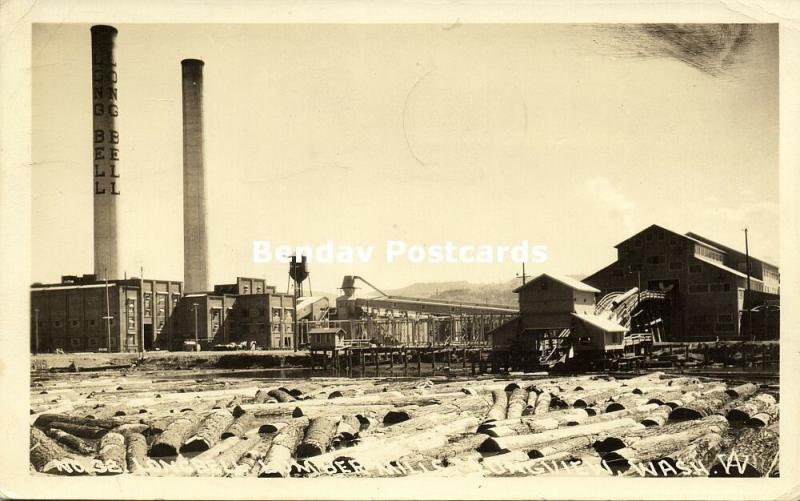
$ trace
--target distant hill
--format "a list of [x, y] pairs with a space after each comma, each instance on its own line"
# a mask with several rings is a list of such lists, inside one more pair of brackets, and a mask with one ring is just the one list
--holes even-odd
[[[465, 281], [443, 282], [425, 282], [415, 283], [403, 288], [384, 291], [389, 295], [458, 301], [514, 306], [518, 306], [518, 296], [512, 291], [522, 283], [518, 277], [501, 283], [472, 283]], [[578, 280], [582, 279], [584, 275], [567, 275]], [[373, 296], [377, 294], [369, 294]]]

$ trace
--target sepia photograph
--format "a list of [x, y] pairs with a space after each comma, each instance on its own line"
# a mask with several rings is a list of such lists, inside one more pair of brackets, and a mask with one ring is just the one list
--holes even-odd
[[[102, 491], [110, 478], [152, 488], [156, 482], [215, 479], [224, 491], [250, 480], [256, 496], [317, 498], [418, 497], [560, 497], [525, 485], [640, 481], [643, 491], [599, 488], [585, 497], [661, 498], [677, 478], [713, 483], [714, 499], [736, 489], [735, 477], [769, 483], [794, 477], [796, 452], [780, 446], [797, 412], [781, 387], [781, 340], [792, 331], [780, 307], [783, 262], [797, 259], [781, 240], [796, 215], [782, 209], [783, 30], [777, 21], [704, 22], [477, 21], [450, 15], [449, 21], [297, 22], [126, 21], [117, 13], [91, 22], [30, 22], [26, 257], [16, 314], [27, 353], [15, 355], [28, 394], [13, 433], [28, 438], [28, 455], [14, 454], [31, 481], [75, 482], [74, 492], [49, 491], [47, 496], [141, 496], [129, 490]], [[371, 491], [371, 482], [401, 479], [439, 486], [422, 494]], [[319, 489], [324, 481], [337, 481], [344, 491]]]

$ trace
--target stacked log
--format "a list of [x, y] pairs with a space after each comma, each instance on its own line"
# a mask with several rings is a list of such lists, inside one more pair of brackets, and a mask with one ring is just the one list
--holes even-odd
[[206, 416], [200, 424], [195, 434], [186, 440], [185, 444], [181, 448], [181, 452], [201, 452], [207, 450], [218, 442], [223, 432], [227, 430], [232, 423], [234, 419], [233, 415], [226, 410], [218, 410]]
[[763, 393], [752, 397], [744, 402], [738, 404], [729, 410], [726, 415], [729, 421], [734, 422], [745, 422], [749, 420], [757, 414], [772, 406], [776, 405], [776, 399], [769, 394]]
[[503, 390], [494, 390], [492, 392], [493, 404], [487, 415], [487, 419], [500, 420], [506, 419], [507, 414], [508, 400], [507, 393]]
[[105, 468], [103, 473], [110, 474], [120, 474], [126, 471], [127, 467], [125, 438], [121, 434], [114, 432], [109, 432], [103, 436], [100, 442], [98, 456], [100, 460], [104, 463]]
[[56, 442], [39, 429], [34, 427], [30, 433], [30, 462], [35, 467], [36, 471], [44, 473], [52, 473], [65, 475], [76, 474], [85, 474], [85, 471], [78, 471], [70, 466], [80, 461], [78, 457], [67, 451]]
[[75, 436], [61, 430], [59, 429], [51, 428], [46, 431], [47, 435], [61, 445], [66, 446], [80, 454], [87, 455], [95, 453], [95, 448], [88, 444], [83, 440]]
[[124, 435], [125, 439], [127, 468], [129, 472], [135, 473], [146, 464], [147, 456], [147, 442], [145, 436], [140, 433], [130, 432]]
[[180, 449], [184, 443], [195, 431], [199, 423], [199, 417], [192, 410], [182, 412], [180, 416], [169, 424], [166, 428], [156, 439], [150, 448], [149, 457], [166, 457], [177, 456]]
[[339, 420], [331, 417], [320, 417], [311, 420], [303, 438], [297, 449], [297, 457], [304, 459], [310, 457], [317, 456], [327, 451], [334, 437], [338, 424]]
[[529, 448], [542, 443], [562, 439], [599, 434], [604, 431], [617, 428], [633, 430], [643, 426], [628, 418], [621, 419], [557, 429], [539, 433], [485, 439], [479, 448], [479, 452], [501, 452], [524, 448]]
[[681, 450], [689, 446], [691, 442], [711, 432], [719, 435], [727, 429], [727, 422], [723, 420], [719, 425], [706, 427], [696, 426], [677, 433], [666, 433], [640, 439], [628, 447], [609, 452], [602, 459], [614, 469], [626, 470], [636, 463], [645, 463], [654, 461], [667, 456], [677, 450]]
[[535, 459], [550, 456], [564, 452], [571, 452], [579, 449], [586, 448], [592, 445], [593, 441], [591, 436], [579, 436], [564, 440], [558, 440], [537, 445], [528, 450], [527, 456], [531, 459]]
[[754, 477], [777, 476], [779, 445], [779, 438], [777, 433], [767, 428], [759, 429], [745, 429], [734, 443], [732, 449], [736, 454], [735, 458], [730, 456], [716, 463], [711, 468], [709, 476], [714, 477]]
[[535, 411], [536, 403], [540, 394], [535, 391], [529, 390], [526, 405], [523, 411], [522, 415], [524, 416], [533, 415]]
[[777, 421], [779, 413], [779, 408], [777, 404], [771, 404], [773, 405], [768, 405], [746, 421], [747, 426], [754, 427], [765, 427]]
[[358, 438], [361, 428], [361, 423], [356, 415], [344, 415], [337, 425], [336, 431], [330, 445], [337, 448], [339, 447], [351, 445], [356, 438]]
[[698, 476], [703, 474], [708, 477], [708, 472], [705, 465], [711, 460], [716, 457], [721, 448], [722, 442], [722, 435], [713, 431], [706, 433], [690, 443], [687, 447], [678, 450], [654, 461], [658, 469], [657, 471], [660, 476]]
[[552, 397], [551, 393], [547, 392], [541, 392], [537, 398], [533, 413], [535, 415], [541, 415], [549, 412], [551, 404]]
[[709, 393], [703, 394], [693, 401], [689, 403], [674, 409], [669, 416], [669, 420], [694, 420], [711, 415], [718, 409], [722, 407], [731, 397], [724, 391], [716, 391]]
[[93, 426], [88, 426], [66, 422], [54, 421], [47, 424], [51, 429], [57, 429], [78, 437], [90, 439], [98, 439], [110, 431], [108, 428], [104, 428]]
[[524, 389], [518, 387], [511, 391], [511, 394], [509, 398], [506, 416], [509, 419], [521, 417], [523, 412], [527, 405], [528, 401], [528, 392]]
[[681, 433], [690, 430], [702, 430], [713, 431], [719, 429], [727, 429], [728, 423], [724, 417], [717, 415], [712, 415], [695, 421], [686, 421], [668, 424], [663, 427], [643, 427], [633, 430], [614, 430], [600, 434], [596, 439], [593, 445], [596, 451], [603, 454], [625, 448], [629, 448], [639, 441], [651, 438]]
[[758, 387], [752, 383], [747, 383], [727, 389], [726, 392], [730, 398], [737, 398], [748, 397], [754, 394], [758, 391]]
[[308, 420], [301, 418], [290, 424], [282, 429], [273, 437], [271, 445], [264, 459], [264, 465], [258, 475], [260, 477], [288, 477], [290, 470], [292, 457], [303, 438], [305, 429], [308, 424]]
[[281, 403], [292, 402], [296, 401], [295, 397], [294, 397], [289, 393], [283, 389], [272, 389], [267, 392], [268, 396], [273, 398]]
[[241, 455], [237, 462], [236, 467], [227, 475], [231, 477], [255, 476], [259, 474], [260, 462], [266, 458], [272, 446], [276, 434], [271, 433], [269, 434], [259, 434], [259, 440], [251, 447]]
[[225, 431], [221, 434], [220, 439], [224, 439], [235, 436], [238, 437], [243, 437], [247, 431], [253, 427], [255, 420], [253, 415], [249, 413], [243, 413], [233, 419], [232, 421]]
[[668, 405], [661, 405], [645, 417], [641, 422], [643, 425], [648, 427], [653, 426], [663, 426], [667, 421], [673, 409]]

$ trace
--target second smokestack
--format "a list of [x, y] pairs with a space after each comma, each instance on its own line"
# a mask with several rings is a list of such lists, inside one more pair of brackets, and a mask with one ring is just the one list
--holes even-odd
[[208, 262], [204, 149], [203, 106], [203, 75], [204, 61], [196, 59], [186, 59], [181, 61], [182, 71], [183, 133], [183, 203], [184, 233], [184, 290], [188, 292], [208, 291]]

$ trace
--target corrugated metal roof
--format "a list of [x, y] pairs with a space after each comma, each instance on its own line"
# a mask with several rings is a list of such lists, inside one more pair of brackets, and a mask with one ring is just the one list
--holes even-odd
[[[746, 273], [743, 273], [735, 269], [729, 267], [717, 261], [698, 255], [693, 256], [693, 257], [703, 262], [743, 278], [747, 277]], [[751, 281], [761, 282], [763, 281], [755, 277], [751, 276]]]
[[595, 315], [583, 315], [574, 313], [571, 315], [581, 321], [582, 321], [607, 332], [626, 332], [628, 329], [621, 325], [609, 319]]
[[569, 287], [580, 291], [598, 293], [601, 291], [585, 283], [563, 275], [548, 273], [542, 273], [523, 285], [513, 290], [515, 293], [523, 289], [540, 280], [544, 277], [548, 277]]

